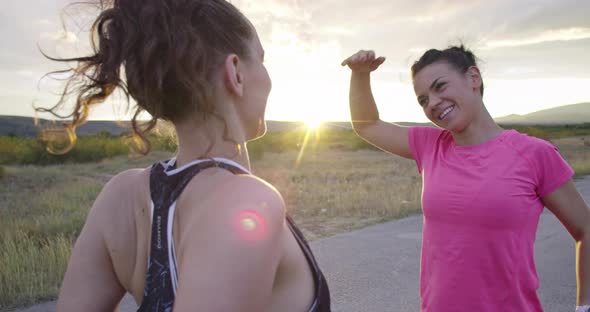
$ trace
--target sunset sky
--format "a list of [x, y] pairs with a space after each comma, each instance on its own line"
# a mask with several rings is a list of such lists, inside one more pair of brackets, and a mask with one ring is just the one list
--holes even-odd
[[[462, 41], [479, 56], [486, 90], [484, 101], [493, 117], [526, 113], [556, 106], [590, 101], [590, 0], [430, 0], [418, 1], [396, 0], [237, 0], [232, 2], [248, 16], [257, 28], [266, 53], [266, 65], [273, 81], [273, 88], [268, 103], [267, 120], [304, 120], [310, 116], [325, 120], [348, 120], [348, 90], [349, 70], [340, 66], [342, 60], [360, 49], [374, 49], [380, 55], [387, 57], [387, 61], [373, 76], [373, 88], [382, 119], [390, 121], [426, 121], [412, 90], [409, 67], [427, 48], [442, 48]], [[0, 15], [0, 115], [33, 116], [32, 101], [49, 107], [57, 100], [51, 94], [60, 90], [55, 83], [40, 79], [46, 72], [62, 68], [43, 58], [38, 50], [37, 45], [51, 55], [72, 56], [88, 50], [88, 34], [83, 31], [90, 27], [92, 11], [66, 10], [64, 16], [68, 32], [64, 33], [59, 17], [60, 11], [69, 1], [61, 0], [11, 0], [4, 2]], [[92, 112], [92, 119], [126, 119], [116, 102], [105, 104]]]

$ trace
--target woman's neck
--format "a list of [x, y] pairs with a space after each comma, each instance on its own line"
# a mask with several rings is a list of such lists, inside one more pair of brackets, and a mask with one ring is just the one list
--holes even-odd
[[504, 129], [497, 125], [489, 113], [484, 107], [482, 111], [477, 116], [462, 132], [453, 132], [453, 137], [455, 144], [467, 146], [470, 145], [477, 145], [482, 144], [498, 136]]
[[200, 124], [193, 122], [184, 122], [175, 124], [176, 131], [178, 138], [178, 153], [176, 159], [177, 166], [182, 166], [196, 159], [217, 157], [229, 159], [238, 163], [250, 171], [250, 164], [246, 144], [243, 140], [235, 141], [230, 138], [224, 137], [225, 127], [219, 122], [215, 122], [210, 119], [207, 122]]

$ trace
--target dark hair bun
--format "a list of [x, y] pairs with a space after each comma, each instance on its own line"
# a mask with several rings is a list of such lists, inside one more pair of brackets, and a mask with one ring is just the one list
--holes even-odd
[[[474, 54], [462, 44], [458, 46], [451, 46], [444, 50], [431, 49], [425, 52], [411, 67], [412, 77], [415, 77], [417, 73], [427, 66], [440, 61], [444, 61], [451, 65], [458, 70], [463, 73], [467, 72], [468, 69], [473, 66], [477, 66], [477, 58]], [[481, 94], [483, 95], [484, 86], [482, 81]]]

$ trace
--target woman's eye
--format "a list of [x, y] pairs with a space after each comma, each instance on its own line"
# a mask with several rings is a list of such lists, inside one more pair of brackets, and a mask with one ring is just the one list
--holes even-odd
[[439, 83], [435, 86], [435, 90], [438, 91], [440, 91], [445, 84], [446, 86], [446, 83]]

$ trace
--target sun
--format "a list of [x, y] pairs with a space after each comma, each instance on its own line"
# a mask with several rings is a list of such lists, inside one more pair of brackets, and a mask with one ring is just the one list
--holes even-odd
[[304, 119], [304, 123], [306, 128], [305, 131], [305, 136], [301, 145], [301, 148], [295, 164], [299, 166], [305, 151], [309, 144], [312, 140], [312, 148], [316, 148], [320, 140], [320, 128], [324, 120], [316, 117], [316, 118], [313, 117]]
[[310, 119], [306, 119], [304, 122], [308, 130], [316, 130], [321, 126], [323, 121], [321, 119], [315, 118], [308, 118]]

